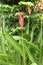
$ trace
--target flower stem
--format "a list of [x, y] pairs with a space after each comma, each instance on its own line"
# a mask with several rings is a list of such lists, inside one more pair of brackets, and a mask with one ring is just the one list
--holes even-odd
[[28, 35], [29, 33], [29, 18], [28, 20]]
[[42, 20], [41, 22], [41, 38], [40, 49], [40, 56], [39, 61], [39, 65], [42, 65]]
[[22, 39], [22, 43], [23, 53], [24, 51], [23, 56], [23, 65], [26, 65], [26, 56], [23, 43], [23, 30], [21, 30]]
[[5, 39], [5, 17], [3, 16], [2, 28], [2, 43], [3, 51], [5, 54], [5, 45], [4, 47]]

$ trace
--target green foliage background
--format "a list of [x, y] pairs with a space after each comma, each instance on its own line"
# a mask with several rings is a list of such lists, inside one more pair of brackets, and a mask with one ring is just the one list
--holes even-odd
[[0, 2], [11, 5], [17, 4], [16, 5], [18, 4], [18, 2], [23, 1], [32, 1], [30, 2], [40, 1], [38, 0], [0, 0]]
[[[43, 65], [43, 10], [40, 14], [39, 10], [37, 10], [35, 3], [33, 7], [31, 7], [32, 9], [32, 14], [30, 15], [28, 15], [27, 6], [25, 6], [29, 4], [24, 4], [26, 5], [22, 4], [14, 5], [13, 6], [12, 3], [8, 3], [9, 4], [11, 4], [11, 5], [10, 5], [0, 4], [0, 65]], [[21, 34], [21, 29], [19, 24], [19, 20], [18, 17], [19, 11], [21, 11], [24, 10], [24, 17], [25, 23], [23, 29]], [[15, 3], [16, 2], [13, 3], [13, 4]], [[18, 3], [17, 1], [16, 3]], [[35, 9], [35, 13], [34, 11]], [[7, 0], [6, 2], [7, 3]], [[34, 4], [34, 1], [33, 2]]]

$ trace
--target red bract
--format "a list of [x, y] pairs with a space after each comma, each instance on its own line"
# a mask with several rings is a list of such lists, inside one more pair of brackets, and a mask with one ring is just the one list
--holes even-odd
[[[42, 12], [43, 6], [43, 4], [40, 2], [35, 5], [38, 7], [38, 8], [40, 12]], [[39, 4], [40, 4], [40, 5], [39, 6]]]
[[29, 6], [28, 7], [28, 14], [30, 15], [31, 14], [31, 10]]
[[41, 3], [43, 3], [43, 0], [40, 0]]
[[42, 8], [40, 6], [39, 9], [40, 13], [42, 10]]
[[21, 12], [19, 14], [19, 22], [22, 29], [24, 25], [24, 14], [25, 13]]
[[41, 12], [43, 8], [43, 0], [40, 0], [41, 6], [39, 9], [40, 11]]

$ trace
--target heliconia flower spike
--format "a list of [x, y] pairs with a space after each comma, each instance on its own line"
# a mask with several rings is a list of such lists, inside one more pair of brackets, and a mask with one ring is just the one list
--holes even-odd
[[36, 6], [37, 6], [40, 12], [42, 12], [43, 8], [43, 0], [39, 0], [41, 1], [39, 3], [38, 2]]
[[41, 3], [43, 3], [43, 0], [40, 0]]
[[31, 10], [29, 6], [28, 7], [28, 14], [30, 15], [31, 14]]
[[42, 10], [42, 8], [40, 6], [39, 9], [40, 13]]
[[19, 12], [19, 22], [22, 29], [24, 25], [24, 13], [23, 12]]

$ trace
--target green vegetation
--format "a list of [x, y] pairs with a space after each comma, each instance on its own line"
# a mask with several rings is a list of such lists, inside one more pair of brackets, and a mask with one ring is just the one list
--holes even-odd
[[[19, 5], [12, 5], [14, 6], [4, 4], [0, 4], [0, 65], [43, 65], [43, 7], [41, 11], [37, 8], [39, 6], [36, 6], [36, 4], [29, 2], [22, 2], [22, 1], [17, 4]], [[21, 30], [21, 26], [23, 25], [20, 25], [21, 18], [19, 22], [19, 20], [20, 16], [19, 18], [20, 11], [21, 12], [24, 18], [24, 25]], [[30, 7], [31, 12], [29, 10], [28, 12], [28, 7]], [[30, 12], [30, 14], [28, 13]]]

